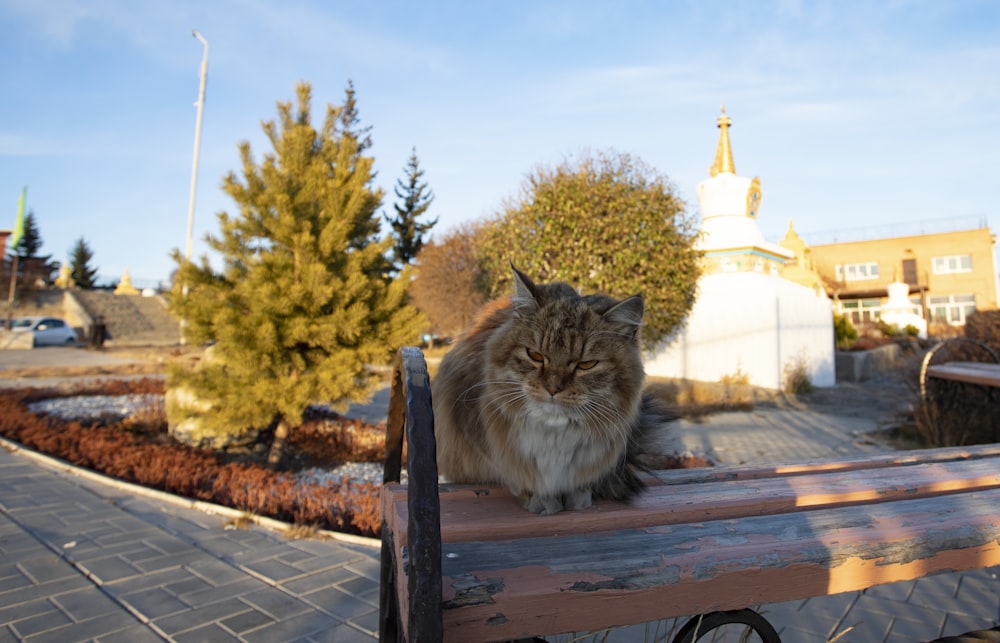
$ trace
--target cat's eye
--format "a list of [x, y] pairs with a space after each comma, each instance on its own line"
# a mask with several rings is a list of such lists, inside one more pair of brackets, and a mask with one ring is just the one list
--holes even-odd
[[579, 370], [589, 370], [593, 368], [598, 364], [598, 360], [587, 360], [589, 361], [584, 361], [577, 363], [576, 368]]
[[536, 362], [544, 362], [544, 356], [540, 353], [529, 348], [526, 350], [528, 357], [532, 360]]

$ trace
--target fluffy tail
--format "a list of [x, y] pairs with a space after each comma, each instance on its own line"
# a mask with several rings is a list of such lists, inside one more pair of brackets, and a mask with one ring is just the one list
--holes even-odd
[[625, 455], [619, 462], [617, 467], [598, 482], [593, 491], [596, 496], [618, 500], [628, 500], [642, 491], [644, 485], [637, 472], [648, 470], [641, 462], [641, 456], [650, 452], [662, 431], [667, 430], [665, 425], [677, 419], [677, 414], [672, 411], [656, 397], [646, 394], [643, 397], [639, 415], [631, 431]]

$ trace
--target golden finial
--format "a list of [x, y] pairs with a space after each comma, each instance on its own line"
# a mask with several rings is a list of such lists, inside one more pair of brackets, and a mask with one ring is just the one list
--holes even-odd
[[714, 162], [710, 169], [710, 176], [714, 177], [722, 172], [727, 172], [735, 174], [735, 169], [729, 136], [729, 128], [731, 124], [731, 120], [725, 112], [724, 102], [721, 106], [721, 115], [717, 120], [717, 124], [720, 130], [719, 140], [717, 146]]
[[132, 285], [129, 271], [126, 269], [123, 274], [122, 278], [114, 291], [114, 295], [137, 295], [141, 293]]

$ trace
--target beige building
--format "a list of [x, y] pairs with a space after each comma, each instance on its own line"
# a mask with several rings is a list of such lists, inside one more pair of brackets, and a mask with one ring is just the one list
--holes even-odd
[[994, 258], [995, 237], [984, 222], [978, 227], [956, 231], [807, 246], [799, 239], [791, 225], [782, 245], [797, 252], [792, 269], [784, 274], [790, 278], [801, 272], [802, 279], [809, 279], [809, 273], [818, 273], [838, 312], [847, 314], [856, 325], [876, 321], [887, 298], [887, 286], [894, 281], [909, 285], [910, 300], [917, 311], [931, 324], [964, 325], [966, 316], [974, 310], [996, 309], [998, 304], [997, 267]]

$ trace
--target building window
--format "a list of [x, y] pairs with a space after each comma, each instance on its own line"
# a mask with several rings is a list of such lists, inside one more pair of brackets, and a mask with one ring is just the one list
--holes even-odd
[[869, 262], [863, 263], [839, 265], [835, 266], [836, 279], [843, 282], [869, 280], [879, 279], [879, 267], [877, 262]]
[[972, 264], [971, 255], [954, 255], [950, 256], [933, 257], [932, 261], [934, 274], [947, 274], [971, 272], [972, 268]]
[[840, 312], [850, 318], [853, 324], [857, 325], [874, 322], [878, 320], [880, 316], [881, 300], [877, 298], [870, 299], [850, 300], [842, 300], [840, 303]]
[[928, 308], [931, 323], [938, 323], [954, 325], [964, 325], [968, 315], [972, 313], [976, 308], [974, 295], [952, 295], [948, 296], [932, 296], [928, 298]]

